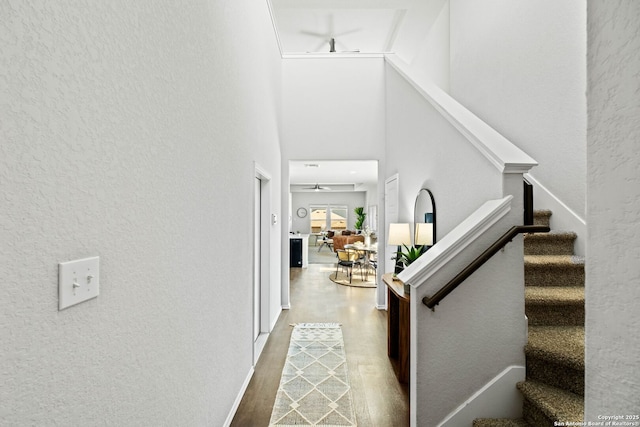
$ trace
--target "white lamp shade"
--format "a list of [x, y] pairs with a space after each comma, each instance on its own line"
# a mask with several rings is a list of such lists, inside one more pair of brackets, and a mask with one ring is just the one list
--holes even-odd
[[433, 223], [416, 223], [415, 244], [419, 246], [425, 245], [430, 246], [434, 245], [433, 244]]
[[410, 227], [409, 223], [391, 223], [389, 226], [388, 245], [398, 246], [404, 245], [411, 246], [411, 238]]

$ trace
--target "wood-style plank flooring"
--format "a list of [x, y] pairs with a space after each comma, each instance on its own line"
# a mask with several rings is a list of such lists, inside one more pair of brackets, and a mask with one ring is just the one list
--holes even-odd
[[327, 276], [336, 270], [334, 264], [311, 264], [305, 269], [290, 269], [291, 310], [283, 310], [257, 364], [251, 381], [233, 420], [232, 427], [253, 427], [268, 426], [272, 409], [285, 360], [292, 328], [289, 324], [307, 322], [340, 322], [342, 326], [354, 407], [359, 426], [393, 427], [409, 425], [409, 405], [408, 388], [397, 381], [393, 368], [387, 356], [387, 312], [375, 309], [375, 289], [348, 287], [333, 283]]

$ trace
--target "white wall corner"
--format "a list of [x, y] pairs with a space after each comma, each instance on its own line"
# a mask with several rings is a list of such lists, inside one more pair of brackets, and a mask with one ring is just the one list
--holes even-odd
[[525, 380], [526, 370], [524, 366], [509, 366], [448, 415], [437, 427], [447, 427], [470, 426], [475, 418], [522, 418], [522, 396], [516, 387], [517, 383]]
[[223, 425], [225, 427], [229, 427], [235, 415], [243, 397], [247, 389], [251, 379], [254, 373], [254, 369], [255, 368], [251, 367], [234, 402], [232, 407]]

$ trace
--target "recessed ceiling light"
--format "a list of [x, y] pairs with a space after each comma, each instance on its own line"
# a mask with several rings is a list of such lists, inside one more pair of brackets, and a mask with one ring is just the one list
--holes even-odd
[[349, 172], [351, 173], [349, 174], [355, 174], [358, 172], [354, 170], [353, 170]]

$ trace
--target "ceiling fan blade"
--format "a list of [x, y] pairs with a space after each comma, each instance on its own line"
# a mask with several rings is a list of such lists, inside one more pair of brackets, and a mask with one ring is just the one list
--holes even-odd
[[328, 34], [332, 36], [330, 37], [334, 37], [334, 17], [333, 13], [330, 13], [328, 16]]
[[324, 41], [322, 42], [310, 52], [315, 52], [324, 51], [327, 45], [327, 43], [328, 42]]
[[334, 37], [350, 34], [362, 31], [362, 29], [360, 28], [355, 28], [357, 29], [348, 30], [337, 33], [334, 34]]
[[325, 39], [329, 38], [329, 35], [326, 33], [322, 33], [304, 30], [300, 30], [300, 33], [306, 35], [312, 36], [315, 37], [319, 37]]

